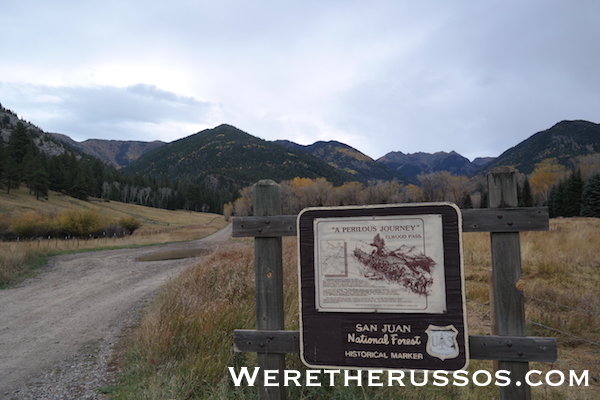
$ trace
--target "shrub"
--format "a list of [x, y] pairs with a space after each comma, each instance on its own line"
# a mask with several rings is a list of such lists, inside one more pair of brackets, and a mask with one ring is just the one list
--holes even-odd
[[118, 224], [120, 226], [126, 230], [131, 234], [137, 229], [141, 227], [142, 226], [142, 222], [138, 219], [132, 216], [126, 216], [119, 219]]
[[83, 211], [69, 211], [60, 218], [60, 233], [65, 236], [86, 237], [94, 234], [102, 230], [103, 226], [102, 219], [100, 215], [97, 211], [89, 210]]
[[52, 217], [31, 212], [24, 214], [21, 216], [12, 220], [10, 230], [18, 237], [26, 237], [30, 238], [35, 237], [39, 237], [52, 236], [55, 232], [55, 228]]
[[0, 239], [8, 236], [11, 234], [10, 229], [11, 224], [10, 220], [7, 216], [3, 215], [0, 215]]
[[123, 217], [117, 221], [109, 220], [101, 215], [97, 210], [75, 210], [59, 215], [45, 215], [32, 212], [26, 213], [18, 217], [0, 216], [0, 238], [6, 238], [65, 237], [106, 237], [121, 236], [132, 233], [143, 224], [140, 220], [132, 216]]

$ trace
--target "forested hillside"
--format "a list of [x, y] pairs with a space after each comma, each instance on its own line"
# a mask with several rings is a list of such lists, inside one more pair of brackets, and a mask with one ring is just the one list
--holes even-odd
[[324, 178], [338, 185], [353, 180], [351, 176], [304, 152], [291, 150], [248, 134], [230, 125], [221, 125], [213, 129], [208, 129], [153, 150], [133, 162], [122, 170], [127, 173], [143, 175], [160, 181], [183, 182], [197, 186], [200, 192], [213, 197], [214, 201], [222, 205], [237, 198], [237, 191], [262, 179], [272, 179], [278, 181], [297, 177], [314, 178]]
[[547, 159], [555, 159], [557, 163], [567, 168], [573, 168], [572, 160], [580, 156], [590, 155], [600, 152], [600, 124], [579, 120], [572, 121], [561, 121], [548, 129], [537, 133], [501, 154], [498, 158], [484, 167], [482, 172], [488, 171], [495, 166], [504, 165], [509, 165], [513, 166], [523, 173], [530, 174], [534, 171], [536, 164], [540, 163]]
[[[309, 146], [302, 146], [289, 142], [269, 142], [225, 124], [158, 147], [144, 154], [121, 170], [54, 138], [36, 126], [19, 118], [17, 114], [0, 106], [0, 188], [8, 193], [24, 184], [38, 200], [54, 191], [81, 199], [94, 198], [105, 201], [114, 200], [161, 208], [216, 212], [228, 215], [246, 215], [252, 212], [251, 185], [262, 179], [273, 179], [281, 184], [286, 212], [295, 213], [307, 206], [370, 204], [401, 202], [451, 201], [465, 208], [487, 206], [485, 171], [496, 165], [510, 165], [517, 169], [519, 184], [520, 206], [548, 205], [552, 216], [600, 216], [600, 125], [585, 121], [564, 121], [527, 139], [484, 167], [481, 173], [467, 173], [488, 160], [470, 162], [455, 152], [447, 153], [405, 155], [400, 152], [391, 152], [387, 158], [390, 168], [339, 142], [318, 142]], [[98, 143], [114, 157], [124, 151], [119, 143]], [[407, 171], [414, 167], [413, 178], [402, 180], [394, 169]]]
[[170, 179], [176, 179], [199, 184], [206, 184], [209, 189], [229, 184], [247, 184], [268, 178], [276, 180], [291, 179], [297, 176], [312, 178], [323, 177], [339, 185], [352, 177], [303, 152], [287, 150], [270, 142], [258, 138], [229, 125], [224, 124], [215, 128], [205, 130], [168, 144], [148, 153], [125, 168], [127, 172], [136, 173]]
[[137, 174], [128, 174], [53, 137], [36, 126], [19, 118], [16, 112], [0, 107], [0, 188], [8, 193], [24, 184], [36, 198], [42, 199], [48, 195], [50, 190], [80, 199], [96, 198], [108, 201], [113, 200], [161, 208], [178, 209], [185, 209], [221, 212], [224, 203], [231, 200], [234, 193], [226, 193], [223, 198], [210, 191], [204, 191], [197, 185], [175, 181], [162, 181]]
[[[18, 188], [24, 183], [37, 198], [47, 196], [49, 190], [62, 192], [77, 198], [86, 198], [94, 192], [101, 184], [103, 179], [109, 171], [102, 162], [96, 159], [79, 156], [67, 148], [57, 147], [49, 154], [42, 150], [51, 146], [36, 145], [35, 139], [42, 143], [47, 139], [43, 133], [33, 132], [21, 121], [17, 121], [14, 125], [10, 124], [7, 126], [12, 127], [5, 145], [4, 140], [0, 141], [0, 183], [9, 194], [12, 189]], [[2, 126], [6, 128], [6, 124]]]

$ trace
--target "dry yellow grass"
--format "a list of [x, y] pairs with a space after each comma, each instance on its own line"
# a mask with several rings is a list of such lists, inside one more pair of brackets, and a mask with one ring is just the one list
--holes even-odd
[[[254, 398], [256, 388], [233, 388], [226, 366], [255, 366], [254, 354], [232, 353], [232, 333], [234, 329], [252, 329], [254, 325], [254, 292], [253, 249], [251, 240], [238, 240], [224, 246], [166, 287], [163, 293], [151, 307], [127, 343], [128, 353], [120, 381], [113, 393], [116, 399], [145, 398], [235, 399]], [[529, 336], [557, 336], [559, 345], [559, 362], [552, 364], [531, 363], [530, 369], [568, 371], [572, 369], [589, 371], [591, 387], [541, 386], [533, 389], [533, 399], [595, 399], [599, 398], [598, 383], [591, 378], [600, 376], [598, 346], [589, 342], [599, 342], [600, 266], [598, 251], [600, 247], [600, 220], [586, 219], [552, 220], [552, 231], [521, 234], [524, 277], [521, 284], [527, 297], [526, 319], [562, 330], [585, 340], [579, 339], [529, 324]], [[422, 388], [346, 388], [342, 386], [331, 388], [290, 388], [290, 398], [321, 399], [352, 399], [387, 398], [410, 399], [467, 399], [500, 398], [496, 387], [435, 387], [428, 385]], [[469, 334], [491, 334], [488, 286], [490, 266], [489, 234], [465, 234], [464, 245]], [[284, 253], [286, 329], [298, 329], [297, 249], [295, 238], [284, 238]], [[492, 361], [472, 360], [468, 370], [493, 369]], [[287, 355], [287, 369], [303, 369], [298, 355]]]
[[4, 191], [0, 192], [0, 215], [20, 216], [28, 212], [32, 212], [44, 215], [51, 214], [60, 214], [75, 210], [96, 210], [100, 213], [110, 218], [116, 219], [126, 216], [133, 216], [143, 221], [146, 230], [155, 227], [161, 227], [192, 225], [205, 225], [218, 215], [214, 214], [203, 213], [180, 210], [174, 211], [112, 201], [106, 202], [93, 199], [89, 201], [83, 201], [51, 191], [47, 200], [38, 200], [33, 196], [29, 194], [27, 189], [21, 188], [8, 194]]
[[[559, 345], [559, 361], [553, 364], [531, 363], [531, 368], [545, 371], [557, 369], [568, 373], [568, 369], [589, 370], [589, 376], [600, 377], [600, 284], [600, 220], [589, 218], [551, 219], [549, 232], [525, 232], [520, 234], [523, 277], [518, 284], [526, 297], [526, 316], [529, 336], [557, 337]], [[470, 334], [489, 334], [491, 330], [489, 306], [489, 295], [488, 284], [490, 275], [489, 246], [489, 234], [468, 233], [464, 235], [465, 259], [465, 272], [467, 280], [468, 313]], [[534, 390], [542, 399], [556, 395], [560, 398], [596, 398], [600, 395], [597, 381], [589, 379], [594, 388], [588, 389], [557, 387], [553, 388], [545, 387]]]
[[38, 201], [23, 188], [10, 194], [0, 193], [0, 223], [8, 217], [37, 218], [42, 221], [50, 215], [59, 215], [74, 211], [94, 210], [105, 220], [116, 220], [123, 217], [132, 216], [142, 221], [143, 225], [131, 235], [118, 238], [111, 237], [90, 240], [76, 239], [65, 240], [61, 239], [38, 239], [14, 242], [0, 242], [0, 287], [29, 271], [37, 263], [41, 263], [47, 256], [67, 251], [91, 250], [112, 247], [124, 247], [193, 240], [208, 236], [228, 224], [221, 215], [186, 211], [181, 210], [173, 211], [117, 202], [83, 201], [51, 192], [47, 200]]

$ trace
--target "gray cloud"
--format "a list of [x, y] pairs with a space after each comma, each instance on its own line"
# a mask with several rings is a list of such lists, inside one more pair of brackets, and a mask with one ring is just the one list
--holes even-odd
[[585, 119], [600, 123], [598, 104], [600, 93], [599, 54], [593, 46], [600, 35], [600, 2], [589, 0], [570, 2], [558, 0], [514, 1], [345, 1], [337, 0], [293, 3], [260, 1], [174, 1], [167, 5], [160, 1], [86, 3], [7, 0], [2, 8], [7, 35], [0, 64], [0, 101], [47, 130], [86, 137], [175, 139], [221, 123], [229, 123], [264, 139], [289, 139], [305, 144], [320, 140], [342, 140], [376, 159], [390, 151], [456, 151], [468, 157], [496, 155], [534, 134], [564, 119]]
[[[156, 132], [148, 131], [148, 125], [173, 124], [181, 123], [204, 126], [208, 115], [215, 106], [208, 102], [162, 90], [152, 85], [138, 84], [126, 87], [103, 86], [83, 87], [54, 87], [39, 85], [9, 85], [0, 83], [0, 91], [5, 92], [11, 91], [16, 112], [25, 118], [36, 122], [42, 129], [71, 135], [77, 140], [88, 138], [124, 139], [129, 137], [141, 140]], [[155, 137], [150, 140], [160, 139]]]

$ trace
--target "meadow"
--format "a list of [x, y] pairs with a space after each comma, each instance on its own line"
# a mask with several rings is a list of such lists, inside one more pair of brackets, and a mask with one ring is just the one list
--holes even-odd
[[[68, 222], [72, 224], [74, 232], [87, 226], [82, 232], [89, 228], [101, 233], [94, 238], [88, 234], [56, 237], [39, 236], [11, 237], [9, 241], [0, 241], [0, 289], [36, 273], [36, 268], [44, 264], [48, 257], [67, 252], [87, 251], [103, 249], [138, 246], [194, 240], [210, 235], [228, 224], [221, 215], [180, 210], [173, 211], [117, 202], [83, 201], [51, 192], [47, 200], [39, 201], [29, 194], [26, 189], [12, 190], [10, 194], [0, 193], [0, 233], [4, 230], [19, 231], [19, 226], [22, 230], [39, 229], [47, 224], [50, 230], [52, 225]], [[133, 233], [115, 234], [120, 221], [134, 222], [138, 224]], [[110, 232], [102, 232], [102, 227], [113, 227]]]
[[[257, 363], [255, 354], [233, 352], [233, 329], [254, 329], [254, 257], [252, 239], [235, 239], [223, 245], [211, 255], [168, 284], [121, 343], [113, 364], [120, 370], [115, 385], [103, 389], [114, 399], [256, 399], [256, 388], [233, 385], [227, 366], [253, 368]], [[526, 295], [526, 316], [529, 336], [557, 337], [560, 357], [556, 363], [530, 363], [530, 368], [543, 371], [562, 370], [568, 375], [570, 369], [581, 375], [583, 370], [588, 370], [590, 387], [553, 386], [546, 384], [532, 388], [532, 399], [596, 399], [600, 397], [600, 254], [600, 220], [588, 218], [552, 219], [549, 232], [527, 232], [521, 234], [523, 277], [517, 285]], [[463, 387], [452, 386], [394, 387], [345, 386], [341, 383], [333, 387], [289, 387], [289, 399], [499, 399], [498, 387], [470, 385]], [[469, 335], [491, 334], [489, 298], [490, 254], [489, 234], [467, 232], [464, 236], [464, 255]], [[297, 242], [295, 238], [284, 238], [285, 329], [298, 330]], [[471, 360], [468, 371], [493, 370], [492, 361]], [[286, 369], [304, 370], [298, 354], [288, 354], [286, 358]]]

